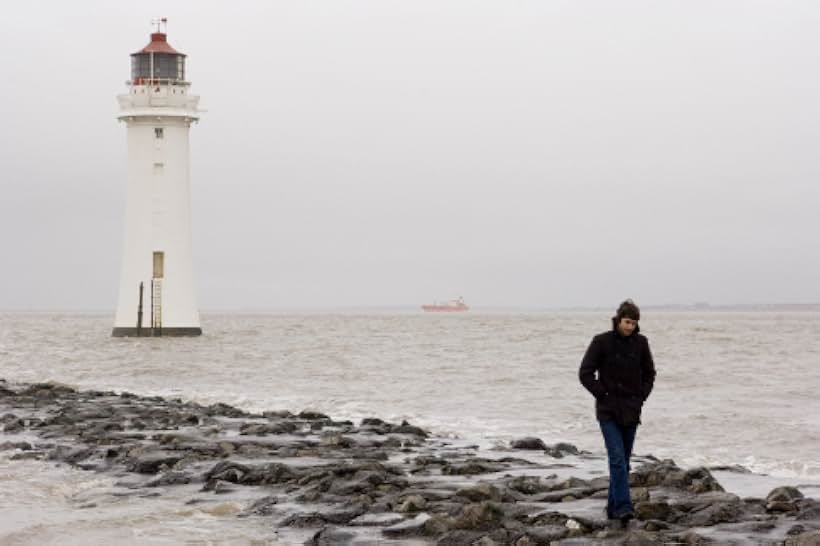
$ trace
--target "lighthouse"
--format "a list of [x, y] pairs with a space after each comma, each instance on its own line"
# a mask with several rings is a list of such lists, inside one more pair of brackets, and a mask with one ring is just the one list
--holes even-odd
[[147, 46], [131, 55], [131, 79], [127, 83], [129, 93], [118, 96], [120, 111], [117, 119], [125, 123], [127, 138], [127, 184], [124, 240], [118, 302], [112, 336], [192, 336], [201, 334], [193, 265], [190, 204], [189, 129], [198, 119], [198, 97], [190, 94], [185, 72], [186, 55], [174, 49], [158, 25]]

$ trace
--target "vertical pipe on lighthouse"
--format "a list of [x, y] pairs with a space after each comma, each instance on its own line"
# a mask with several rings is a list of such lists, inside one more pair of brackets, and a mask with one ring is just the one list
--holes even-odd
[[[147, 47], [131, 55], [132, 67], [128, 93], [118, 96], [120, 111], [118, 117], [127, 127], [127, 183], [125, 225], [119, 296], [112, 336], [163, 335], [201, 335], [193, 266], [190, 210], [189, 131], [191, 124], [198, 121], [198, 96], [188, 94], [190, 83], [185, 80], [185, 55], [169, 46], [165, 32], [154, 32]], [[152, 287], [146, 298], [151, 321], [139, 328], [140, 284]]]

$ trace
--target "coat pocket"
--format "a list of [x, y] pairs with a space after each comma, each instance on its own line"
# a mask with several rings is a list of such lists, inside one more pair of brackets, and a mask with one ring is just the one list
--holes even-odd
[[639, 424], [643, 402], [641, 396], [624, 396], [619, 402], [619, 423], [623, 426], [630, 426]]

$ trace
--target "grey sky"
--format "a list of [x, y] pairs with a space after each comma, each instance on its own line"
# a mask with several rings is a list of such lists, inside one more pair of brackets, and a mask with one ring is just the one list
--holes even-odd
[[461, 294], [474, 306], [528, 306], [613, 305], [626, 296], [643, 303], [820, 302], [820, 161], [820, 4], [813, 1], [445, 1], [133, 2], [18, 2], [6, 8], [0, 30], [5, 79], [0, 96], [0, 187], [0, 240], [5, 258], [0, 273], [0, 309], [114, 309], [119, 277], [125, 193], [125, 128], [116, 121], [116, 95], [125, 92], [131, 54], [148, 43], [151, 17], [167, 16], [170, 45], [188, 54], [187, 75], [207, 112], [192, 130], [192, 200], [195, 262], [201, 309], [414, 305]]

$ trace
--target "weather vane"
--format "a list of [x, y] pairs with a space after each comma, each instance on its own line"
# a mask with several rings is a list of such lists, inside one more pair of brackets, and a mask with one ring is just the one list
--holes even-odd
[[157, 29], [156, 28], [157, 33], [161, 33], [162, 32], [161, 27], [163, 25], [165, 26], [167, 31], [167, 18], [163, 17], [164, 18], [158, 18], [152, 19], [151, 23], [152, 25], [156, 25]]

